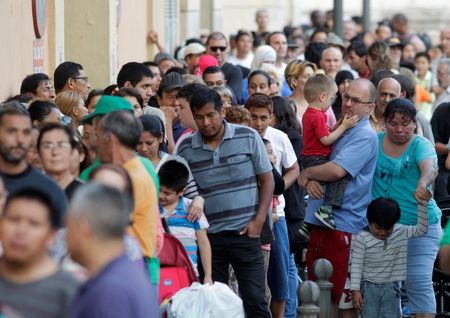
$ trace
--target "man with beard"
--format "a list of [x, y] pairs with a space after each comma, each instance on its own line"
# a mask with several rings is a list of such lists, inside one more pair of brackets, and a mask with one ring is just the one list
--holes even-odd
[[11, 194], [25, 187], [37, 188], [45, 192], [51, 197], [52, 202], [61, 215], [65, 214], [67, 207], [67, 202], [66, 197], [63, 191], [52, 179], [33, 168], [27, 163], [26, 158], [32, 142], [32, 123], [28, 112], [19, 102], [14, 102], [4, 103], [0, 109], [0, 169], [7, 191]]

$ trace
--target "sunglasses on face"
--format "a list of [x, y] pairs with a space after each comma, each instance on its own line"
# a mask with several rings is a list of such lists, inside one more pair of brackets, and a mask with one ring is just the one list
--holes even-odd
[[225, 46], [211, 46], [210, 49], [211, 51], [216, 52], [217, 50], [221, 50], [219, 51], [223, 52], [225, 51], [227, 47]]

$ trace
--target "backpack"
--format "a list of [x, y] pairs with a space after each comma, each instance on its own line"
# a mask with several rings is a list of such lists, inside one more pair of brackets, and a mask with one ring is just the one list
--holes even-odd
[[189, 286], [194, 282], [198, 281], [195, 271], [189, 257], [180, 241], [170, 234], [164, 232], [164, 244], [162, 249], [158, 256], [160, 263], [159, 297], [159, 303], [162, 303], [164, 300], [169, 299], [178, 291], [183, 288]]

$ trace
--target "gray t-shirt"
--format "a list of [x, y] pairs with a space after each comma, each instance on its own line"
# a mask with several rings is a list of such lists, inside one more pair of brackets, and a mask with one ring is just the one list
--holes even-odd
[[0, 275], [0, 304], [4, 310], [11, 309], [21, 317], [28, 318], [41, 318], [66, 317], [73, 299], [77, 291], [79, 284], [71, 275], [59, 269], [56, 273], [46, 278], [30, 283], [19, 284], [9, 281]]

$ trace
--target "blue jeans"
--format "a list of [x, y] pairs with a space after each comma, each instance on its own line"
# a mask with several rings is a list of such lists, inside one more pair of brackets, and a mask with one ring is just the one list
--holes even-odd
[[361, 285], [361, 291], [363, 299], [363, 307], [361, 311], [361, 318], [401, 318], [400, 297], [400, 286], [398, 282], [392, 283], [377, 284], [366, 281], [363, 281]]
[[290, 257], [289, 244], [287, 232], [287, 227], [285, 217], [279, 217], [279, 219], [273, 226], [273, 231], [275, 239], [271, 244], [269, 266], [267, 275], [267, 279], [270, 290], [271, 290], [272, 300], [279, 301], [288, 301], [290, 297], [289, 292], [289, 280], [288, 276], [289, 272], [289, 259]]
[[288, 282], [289, 288], [289, 297], [286, 302], [285, 313], [285, 318], [297, 318], [297, 313], [296, 311], [298, 306], [298, 302], [297, 291], [299, 282], [298, 279], [298, 272], [297, 267], [294, 260], [294, 255], [290, 253], [289, 264]]

